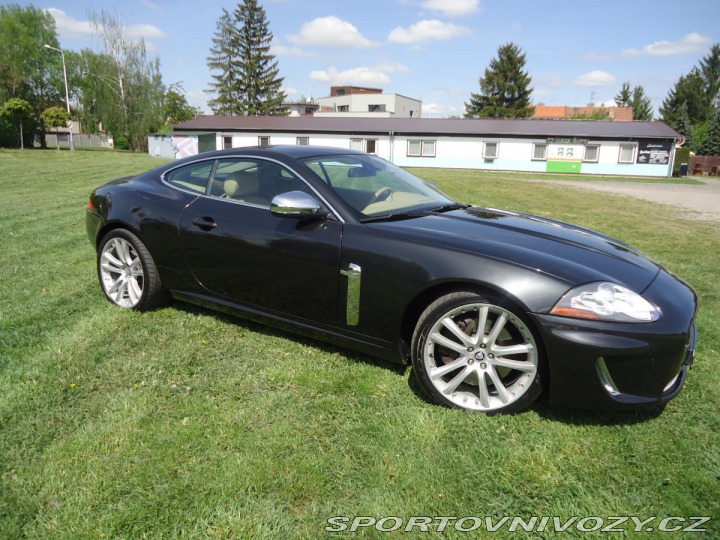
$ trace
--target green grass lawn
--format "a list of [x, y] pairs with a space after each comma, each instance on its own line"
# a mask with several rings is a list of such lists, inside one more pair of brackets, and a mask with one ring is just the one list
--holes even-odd
[[[707, 535], [720, 537], [720, 224], [691, 221], [645, 202], [520, 180], [516, 176], [457, 171], [417, 171], [463, 202], [520, 210], [576, 222], [630, 242], [694, 285], [701, 299], [699, 351], [684, 392], [663, 411], [613, 414], [551, 409], [541, 404], [517, 416], [491, 417], [448, 410], [426, 402], [409, 373], [392, 364], [183, 304], [144, 314], [117, 309], [104, 299], [96, 280], [94, 254], [85, 234], [84, 215], [89, 191], [110, 178], [136, 173], [162, 163], [144, 155], [104, 152], [0, 151], [0, 427], [0, 538], [319, 538], [331, 516], [454, 516], [589, 517], [636, 516], [640, 518], [710, 516]], [[612, 537], [651, 538], [630, 521]], [[413, 532], [406, 537], [470, 538], [450, 527], [442, 534]], [[601, 532], [582, 533], [571, 526], [569, 537], [607, 537]], [[492, 538], [521, 538], [504, 527]], [[357, 533], [365, 538], [382, 536], [372, 527]], [[699, 537], [678, 531], [667, 537]]]

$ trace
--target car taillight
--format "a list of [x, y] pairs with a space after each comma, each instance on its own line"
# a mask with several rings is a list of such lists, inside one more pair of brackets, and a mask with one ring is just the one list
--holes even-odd
[[88, 209], [92, 211], [94, 211], [95, 208], [94, 205], [92, 198], [93, 197], [90, 197], [88, 203]]

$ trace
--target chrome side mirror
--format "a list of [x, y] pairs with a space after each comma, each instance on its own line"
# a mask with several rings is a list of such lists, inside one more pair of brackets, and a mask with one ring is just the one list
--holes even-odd
[[272, 214], [278, 217], [288, 217], [304, 219], [318, 219], [326, 217], [327, 213], [321, 207], [317, 200], [312, 196], [304, 192], [298, 191], [292, 191], [277, 195], [272, 200], [270, 206], [270, 210]]

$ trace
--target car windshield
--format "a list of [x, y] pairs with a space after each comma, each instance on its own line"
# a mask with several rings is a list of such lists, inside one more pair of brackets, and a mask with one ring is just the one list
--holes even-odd
[[372, 155], [334, 155], [330, 156], [306, 158], [302, 161], [336, 192], [340, 197], [366, 217], [399, 216], [421, 211], [440, 208], [455, 204], [453, 200], [442, 193], [437, 187], [382, 159]]

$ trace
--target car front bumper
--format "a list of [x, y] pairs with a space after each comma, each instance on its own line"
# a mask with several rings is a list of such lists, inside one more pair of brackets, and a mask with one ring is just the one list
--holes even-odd
[[651, 285], [643, 292], [643, 296], [662, 309], [662, 317], [654, 323], [614, 323], [582, 320], [548, 315], [535, 315], [548, 356], [549, 377], [548, 386], [550, 403], [577, 408], [618, 410], [663, 404], [677, 396], [685, 383], [687, 370], [693, 363], [698, 333], [694, 321], [697, 308], [697, 297], [690, 287], [662, 269]]

